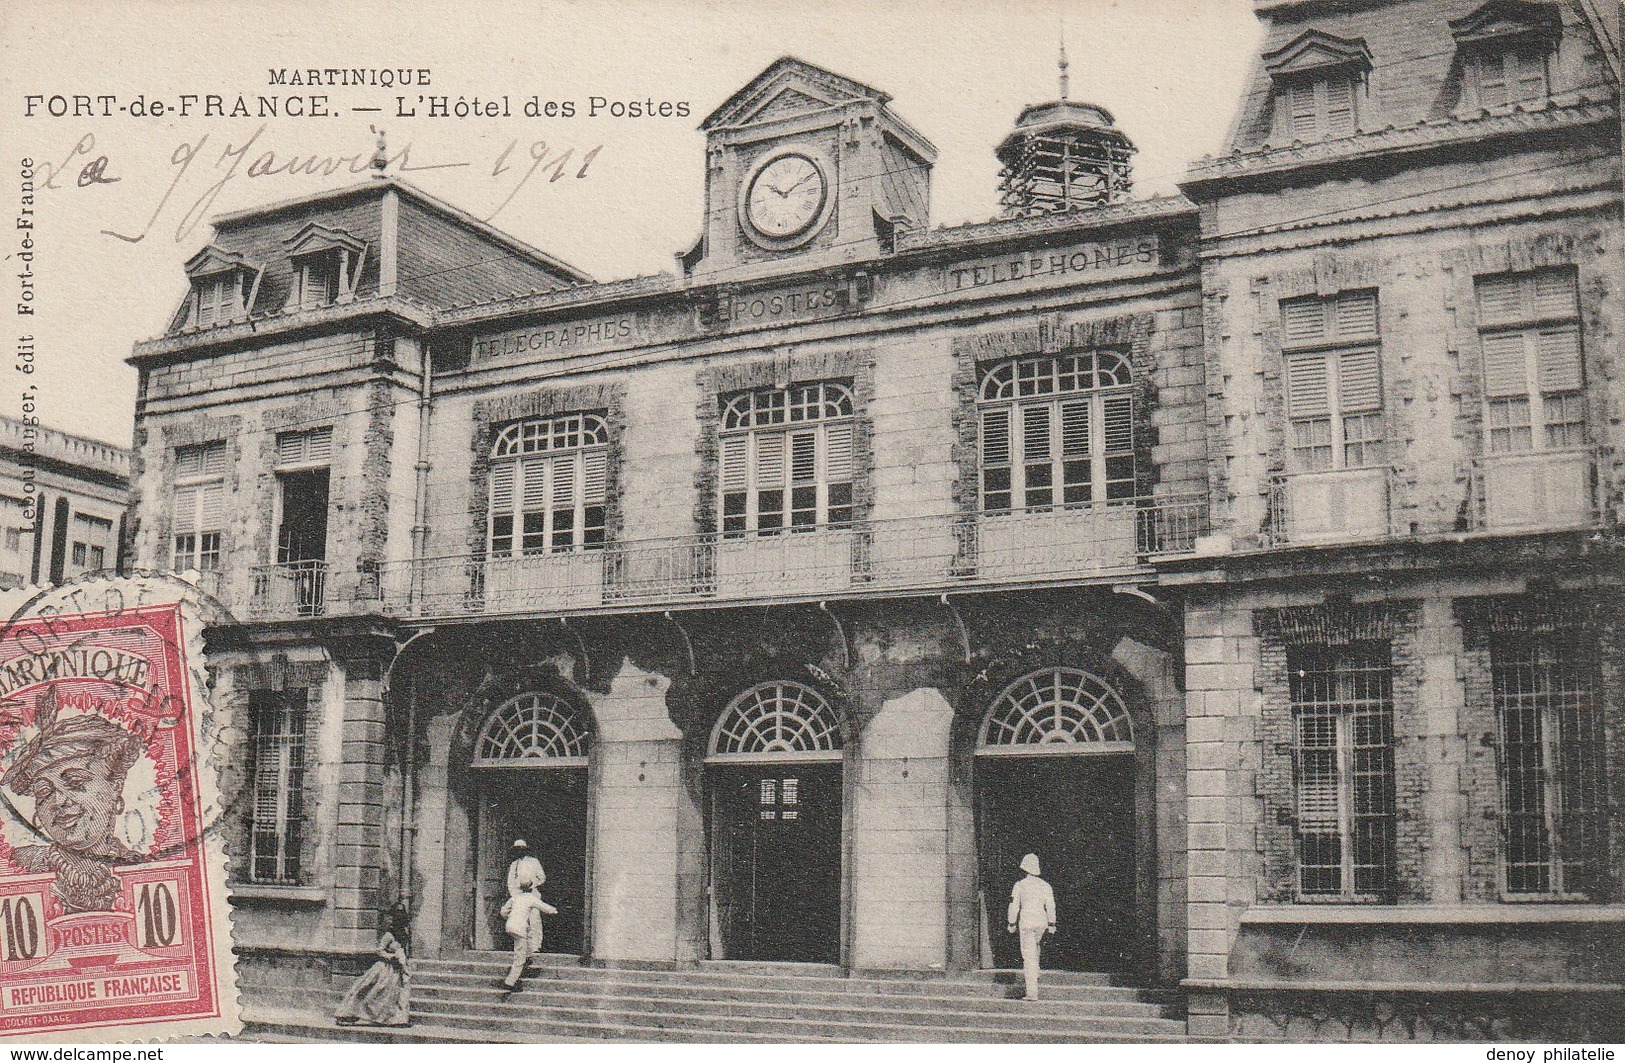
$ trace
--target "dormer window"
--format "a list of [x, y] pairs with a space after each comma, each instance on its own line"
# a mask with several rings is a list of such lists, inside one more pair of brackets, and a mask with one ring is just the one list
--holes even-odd
[[1461, 105], [1468, 109], [1494, 109], [1516, 104], [1544, 101], [1550, 93], [1548, 63], [1561, 33], [1561, 19], [1555, 5], [1524, 0], [1492, 0], [1470, 14], [1450, 23], [1458, 47], [1462, 78]]
[[178, 319], [178, 325], [199, 328], [211, 327], [242, 319], [252, 309], [262, 272], [241, 255], [210, 245], [199, 252], [185, 265], [191, 284], [191, 291]]
[[287, 306], [289, 310], [310, 310], [350, 301], [355, 298], [368, 246], [347, 232], [311, 222], [286, 241], [293, 274]]
[[1319, 141], [1355, 135], [1360, 130], [1360, 108], [1371, 63], [1364, 41], [1339, 37], [1312, 29], [1263, 57], [1274, 83], [1275, 136], [1284, 141]]
[[235, 272], [225, 272], [202, 277], [194, 281], [195, 304], [194, 323], [200, 328], [228, 322], [236, 319], [242, 315], [242, 274]]

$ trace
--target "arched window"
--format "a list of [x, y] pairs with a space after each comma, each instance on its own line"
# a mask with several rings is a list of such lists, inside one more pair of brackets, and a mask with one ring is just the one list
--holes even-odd
[[816, 381], [783, 389], [767, 388], [738, 393], [724, 399], [719, 437], [721, 530], [726, 534], [775, 534], [785, 528], [808, 529], [825, 524], [847, 524], [853, 517], [854, 438], [853, 397], [846, 384]]
[[489, 483], [489, 552], [493, 558], [600, 547], [605, 543], [608, 440], [608, 428], [603, 418], [595, 414], [570, 414], [551, 418], [528, 420], [507, 426], [498, 436], [492, 448]]
[[583, 713], [564, 699], [546, 692], [526, 692], [503, 703], [486, 723], [476, 744], [473, 767], [583, 767], [587, 765], [590, 731]]
[[840, 712], [810, 686], [790, 681], [763, 683], [737, 696], [722, 714], [712, 732], [707, 762], [840, 760], [843, 743]]
[[1131, 721], [1120, 695], [1103, 679], [1078, 669], [1058, 667], [1032, 673], [1010, 684], [994, 702], [984, 720], [978, 740], [977, 755], [1015, 755], [1128, 752], [1135, 747]]
[[1102, 500], [1127, 499], [1135, 496], [1135, 473], [1132, 374], [1127, 358], [1114, 352], [1104, 351], [1006, 360], [987, 368], [980, 384], [982, 512], [1047, 511], [1058, 505], [1080, 505]]

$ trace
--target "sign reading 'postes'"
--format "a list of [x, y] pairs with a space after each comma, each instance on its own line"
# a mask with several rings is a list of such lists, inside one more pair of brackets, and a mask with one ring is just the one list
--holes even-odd
[[1043, 249], [1017, 251], [1001, 256], [978, 259], [950, 265], [944, 269], [944, 289], [950, 292], [993, 286], [1041, 287], [1052, 284], [1107, 277], [1111, 275], [1126, 276], [1154, 272], [1159, 266], [1159, 245], [1154, 235], [1128, 237], [1115, 241], [1093, 242]]

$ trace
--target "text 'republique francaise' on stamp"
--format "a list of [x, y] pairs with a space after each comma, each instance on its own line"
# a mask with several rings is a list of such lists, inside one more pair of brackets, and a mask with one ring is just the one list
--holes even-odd
[[236, 1032], [239, 1028], [225, 856], [219, 832], [208, 829], [219, 817], [215, 757], [223, 723], [207, 705], [198, 596], [178, 580], [139, 577], [95, 580], [33, 595], [11, 591], [0, 605], [11, 619], [0, 630], [0, 1038], [43, 1040], [137, 1040]]

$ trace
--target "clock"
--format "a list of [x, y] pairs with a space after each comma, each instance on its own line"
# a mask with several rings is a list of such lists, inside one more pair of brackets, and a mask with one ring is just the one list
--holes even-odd
[[743, 199], [743, 212], [747, 230], [770, 246], [782, 247], [810, 235], [815, 225], [825, 216], [829, 198], [828, 184], [823, 167], [807, 154], [792, 152], [778, 155], [759, 167], [749, 181]]

